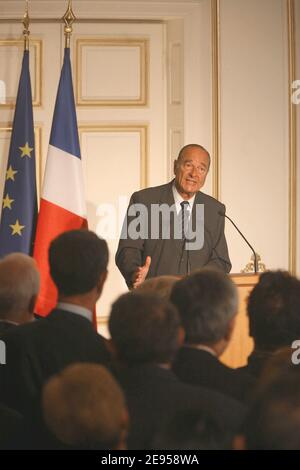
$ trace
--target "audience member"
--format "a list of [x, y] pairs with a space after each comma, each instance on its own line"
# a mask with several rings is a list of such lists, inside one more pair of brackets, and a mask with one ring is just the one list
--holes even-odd
[[18, 448], [19, 438], [23, 433], [24, 431], [24, 422], [23, 417], [19, 413], [14, 410], [9, 408], [4, 405], [0, 404], [0, 450], [13, 450]]
[[131, 424], [128, 441], [129, 449], [149, 449], [154, 436], [162, 424], [176, 412], [197, 406], [216, 417], [223, 428], [224, 434], [235, 428], [239, 424], [243, 414], [243, 407], [233, 400], [213, 391], [209, 391], [201, 387], [195, 387], [180, 382], [171, 370], [171, 364], [182, 341], [184, 335], [180, 322], [179, 316], [174, 306], [157, 295], [135, 291], [121, 296], [113, 305], [109, 321], [109, 325], [115, 357], [119, 360], [120, 366], [116, 371], [116, 375], [125, 393], [128, 405]]
[[138, 290], [141, 292], [155, 293], [165, 300], [169, 300], [172, 289], [174, 285], [180, 278], [175, 276], [167, 275], [159, 276], [147, 279], [142, 283], [138, 286]]
[[166, 425], [156, 436], [153, 443], [153, 449], [166, 450], [220, 450], [228, 448], [228, 444], [226, 441], [226, 437], [217, 420], [212, 415], [208, 415], [204, 409], [200, 410], [196, 408], [176, 413]]
[[14, 253], [4, 257], [0, 261], [0, 336], [9, 329], [20, 324], [34, 320], [34, 308], [39, 289], [39, 274], [34, 259], [22, 253]]
[[268, 384], [258, 396], [249, 413], [242, 428], [241, 434], [234, 439], [234, 448], [237, 450], [245, 449], [250, 450], [300, 450], [300, 378], [298, 370], [294, 368], [285, 371], [279, 376]]
[[296, 278], [287, 272], [279, 271], [262, 273], [259, 280], [250, 294], [248, 302], [249, 331], [254, 341], [254, 349], [248, 358], [248, 365], [243, 369], [257, 377], [259, 376], [265, 363], [277, 349], [284, 347], [291, 347], [294, 340], [300, 339], [300, 281]]
[[42, 411], [45, 423], [48, 429], [63, 446], [75, 449], [122, 450], [126, 449], [126, 441], [128, 426], [128, 414], [123, 393], [115, 380], [108, 370], [97, 364], [82, 363], [71, 365], [58, 374], [50, 378], [44, 387], [42, 395]]
[[178, 309], [186, 335], [184, 345], [179, 351], [173, 366], [173, 370], [182, 381], [192, 384], [199, 385], [214, 389], [241, 401], [245, 401], [253, 385], [254, 380], [251, 376], [228, 367], [221, 362], [219, 358], [229, 344], [234, 327], [238, 306], [237, 290], [227, 274], [220, 271], [209, 269], [203, 269], [192, 274], [181, 280], [174, 286], [171, 296], [171, 300]]
[[46, 318], [10, 330], [3, 336], [6, 346], [6, 365], [0, 369], [0, 398], [8, 405], [24, 414], [32, 412], [32, 407], [37, 403], [43, 385], [48, 378], [57, 373], [68, 365], [77, 362], [107, 363], [109, 355], [106, 349], [104, 339], [95, 332], [92, 323], [93, 312], [96, 302], [100, 297], [107, 274], [108, 251], [106, 242], [98, 238], [96, 234], [87, 230], [75, 230], [62, 234], [52, 241], [49, 251], [50, 272], [58, 291], [58, 303], [55, 309]]

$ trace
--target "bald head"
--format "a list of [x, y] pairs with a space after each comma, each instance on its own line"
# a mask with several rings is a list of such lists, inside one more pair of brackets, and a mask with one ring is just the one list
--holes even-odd
[[0, 260], [0, 319], [17, 323], [24, 323], [33, 319], [35, 301], [39, 291], [39, 283], [40, 285], [39, 273], [34, 259], [22, 253], [13, 253]]

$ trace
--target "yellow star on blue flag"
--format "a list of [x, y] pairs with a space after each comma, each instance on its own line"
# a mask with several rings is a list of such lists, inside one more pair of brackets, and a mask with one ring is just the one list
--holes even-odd
[[9, 195], [7, 194], [5, 198], [3, 198], [3, 209], [8, 208], [8, 209], [12, 209], [12, 207], [11, 206], [14, 201], [14, 199], [10, 199]]
[[22, 236], [22, 231], [25, 227], [25, 225], [22, 225], [20, 224], [18, 218], [15, 223], [16, 224], [11, 224], [10, 226], [12, 230], [12, 235], [19, 234], [17, 235]]
[[15, 181], [15, 175], [17, 172], [15, 169], [14, 171], [11, 165], [10, 165], [6, 172], [6, 180], [12, 179], [10, 180]]
[[33, 149], [29, 147], [28, 142], [26, 142], [26, 143], [23, 147], [19, 147], [19, 150], [23, 151], [22, 152], [20, 156], [21, 156], [22, 159], [25, 156], [29, 156], [27, 157], [31, 158], [31, 153]]

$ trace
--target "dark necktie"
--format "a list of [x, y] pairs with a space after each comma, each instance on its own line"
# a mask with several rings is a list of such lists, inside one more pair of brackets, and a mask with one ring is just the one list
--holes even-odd
[[183, 201], [180, 203], [181, 207], [181, 226], [182, 240], [185, 240], [187, 232], [189, 220], [189, 209], [188, 211], [189, 206], [189, 202], [187, 201]]

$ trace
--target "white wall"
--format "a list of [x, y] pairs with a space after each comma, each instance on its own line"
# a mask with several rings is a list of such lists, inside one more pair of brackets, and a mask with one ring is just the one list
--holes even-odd
[[[220, 57], [221, 169], [221, 198], [227, 206], [228, 213], [236, 222], [259, 254], [268, 268], [288, 268], [288, 233], [289, 221], [288, 192], [289, 186], [288, 157], [288, 100], [287, 21], [285, 0], [220, 0]], [[227, 226], [227, 233], [233, 265], [233, 271], [238, 271], [248, 262], [251, 252], [231, 226]]]

